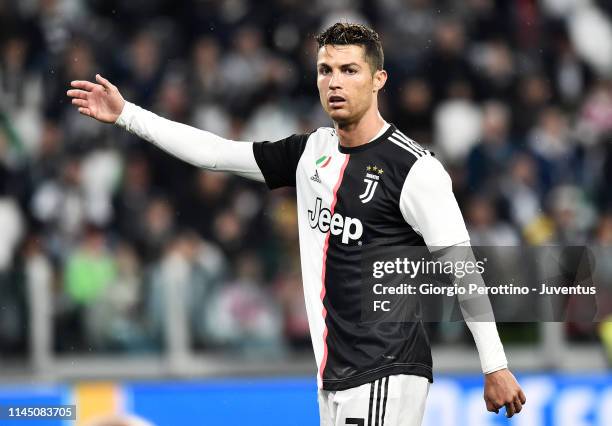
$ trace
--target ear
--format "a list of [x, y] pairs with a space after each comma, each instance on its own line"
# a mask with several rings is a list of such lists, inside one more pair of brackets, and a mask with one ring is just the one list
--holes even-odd
[[386, 71], [384, 70], [376, 70], [373, 76], [373, 92], [377, 92], [383, 88], [387, 80], [388, 75]]

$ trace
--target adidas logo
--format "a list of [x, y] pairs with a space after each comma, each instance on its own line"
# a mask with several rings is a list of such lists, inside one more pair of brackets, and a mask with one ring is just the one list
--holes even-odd
[[318, 183], [321, 183], [321, 180], [318, 174], [318, 170], [316, 170], [314, 175], [310, 177], [310, 179]]

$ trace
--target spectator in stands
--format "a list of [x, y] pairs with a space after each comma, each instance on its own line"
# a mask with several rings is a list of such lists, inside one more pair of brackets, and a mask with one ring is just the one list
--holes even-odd
[[482, 123], [482, 134], [480, 143], [471, 150], [467, 159], [468, 173], [468, 185], [470, 191], [489, 191], [489, 193], [499, 193], [500, 180], [507, 171], [509, 163], [514, 153], [515, 149], [510, 139], [510, 112], [505, 106], [498, 102], [490, 102], [484, 105]]
[[519, 244], [520, 239], [516, 232], [509, 223], [505, 222], [500, 219], [493, 202], [489, 197], [480, 195], [474, 197], [469, 201], [467, 209], [467, 225], [470, 236], [470, 240], [473, 245], [492, 246], [514, 246]]
[[[297, 252], [295, 213], [286, 206], [287, 193], [265, 195], [245, 180], [199, 171], [127, 136], [88, 120], [80, 120], [62, 96], [69, 79], [91, 78], [94, 69], [101, 68], [121, 84], [130, 100], [164, 115], [239, 141], [306, 131], [330, 124], [312, 91], [317, 76], [312, 66], [317, 47], [308, 36], [339, 15], [370, 22], [385, 39], [388, 67], [397, 84], [384, 90], [384, 105], [398, 113], [391, 120], [438, 155], [451, 172], [459, 204], [467, 212], [474, 243], [578, 243], [591, 240], [597, 228], [607, 229], [604, 219], [612, 206], [612, 84], [609, 77], [610, 37], [594, 36], [610, 29], [610, 7], [602, 1], [588, 7], [574, 2], [537, 2], [385, 0], [376, 3], [347, 1], [273, 2], [275, 16], [255, 1], [219, 2], [170, 2], [155, 0], [135, 2], [0, 1], [0, 185], [4, 190], [0, 203], [1, 255], [4, 271], [12, 275], [19, 266], [14, 260], [22, 238], [35, 239], [42, 258], [48, 259], [50, 281], [64, 283], [56, 304], [58, 349], [67, 350], [84, 343], [70, 334], [84, 324], [78, 315], [69, 320], [70, 308], [101, 302], [96, 318], [114, 318], [107, 329], [90, 329], [96, 346], [121, 350], [134, 350], [124, 340], [144, 332], [141, 348], [149, 346], [152, 333], [162, 334], [165, 282], [176, 277], [173, 268], [185, 268], [189, 306], [186, 320], [191, 325], [196, 348], [214, 347], [206, 313], [222, 309], [220, 304], [245, 307], [235, 323], [226, 318], [233, 349], [249, 340], [303, 346], [301, 296], [289, 253]], [[244, 322], [250, 312], [264, 324], [272, 324], [273, 334], [253, 338]], [[1, 295], [9, 313], [20, 301], [13, 288]], [[90, 261], [106, 273], [82, 274], [83, 265]], [[228, 265], [240, 265], [240, 276], [231, 276]], [[0, 324], [7, 327], [16, 320], [1, 319]], [[95, 238], [87, 227], [95, 223]], [[10, 340], [4, 332], [0, 346]]]

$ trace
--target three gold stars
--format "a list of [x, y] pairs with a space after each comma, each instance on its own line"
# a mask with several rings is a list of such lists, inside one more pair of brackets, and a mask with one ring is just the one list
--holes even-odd
[[366, 168], [367, 171], [374, 171], [372, 172], [379, 174], [377, 175], [381, 175], [385, 172], [384, 171], [383, 169], [376, 166], [372, 166], [368, 165]]

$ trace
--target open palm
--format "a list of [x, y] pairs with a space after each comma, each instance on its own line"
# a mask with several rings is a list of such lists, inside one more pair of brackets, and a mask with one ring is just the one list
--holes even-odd
[[88, 81], [79, 80], [70, 82], [73, 89], [67, 90], [67, 95], [72, 98], [72, 104], [78, 107], [78, 110], [81, 114], [86, 115], [106, 123], [114, 123], [120, 115], [125, 103], [125, 101], [116, 86], [113, 85], [107, 80], [97, 73], [96, 80], [98, 84]]

